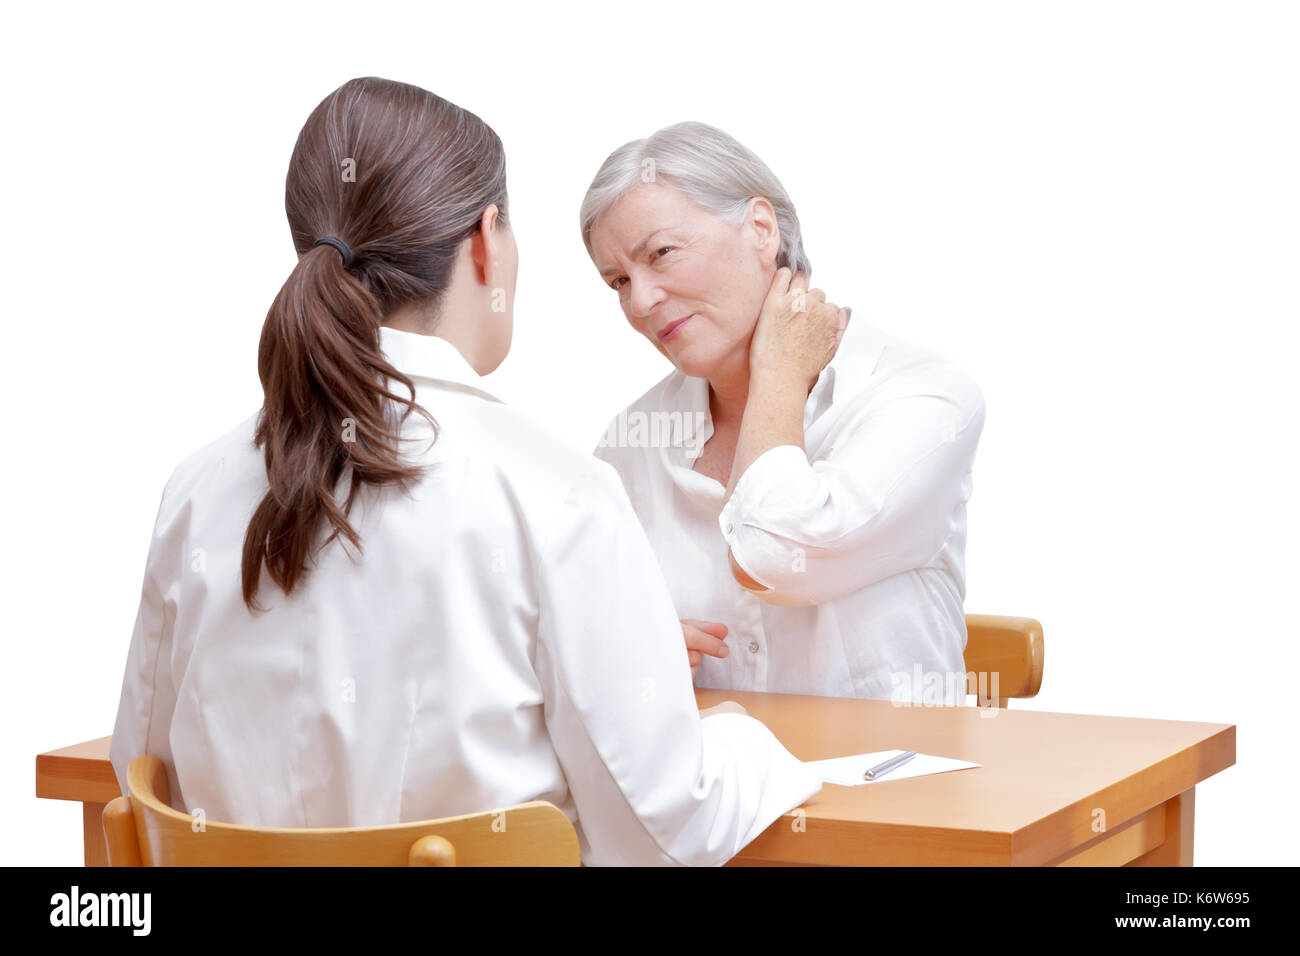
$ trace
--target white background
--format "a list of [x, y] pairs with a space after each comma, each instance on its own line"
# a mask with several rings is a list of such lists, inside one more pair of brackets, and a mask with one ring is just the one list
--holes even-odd
[[1197, 864], [1294, 864], [1296, 622], [1296, 321], [1300, 316], [1300, 15], [1290, 3], [1041, 2], [554, 5], [315, 3], [285, 5], [14, 7], [6, 12], [3, 43], [4, 285], [4, 679], [0, 863], [76, 864], [81, 861], [80, 806], [33, 797], [36, 753], [110, 733], [160, 491], [175, 464], [258, 409], [256, 350], [262, 319], [295, 260], [283, 209], [284, 176], [295, 137], [312, 107], [351, 76], [379, 75], [423, 86], [479, 114], [502, 136], [508, 152], [511, 213], [521, 253], [513, 352], [487, 386], [545, 419], [559, 436], [590, 449], [613, 414], [669, 370], [663, 358], [631, 331], [588, 260], [577, 229], [577, 206], [600, 161], [619, 144], [688, 118], [723, 127], [767, 160], [797, 203], [816, 286], [889, 332], [945, 351], [981, 383], [988, 406], [969, 514], [967, 611], [1036, 616], [1046, 628], [1046, 678], [1029, 709], [1235, 723], [1238, 764], [1196, 788]]

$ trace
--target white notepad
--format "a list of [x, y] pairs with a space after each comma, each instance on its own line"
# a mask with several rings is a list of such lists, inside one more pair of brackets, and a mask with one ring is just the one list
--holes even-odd
[[895, 780], [970, 768], [981, 767], [978, 763], [919, 753], [906, 763], [875, 780], [864, 780], [863, 775], [867, 770], [906, 751], [899, 749], [812, 761], [804, 761], [805, 765], [817, 772], [825, 782], [846, 786], [856, 786], [885, 783]]

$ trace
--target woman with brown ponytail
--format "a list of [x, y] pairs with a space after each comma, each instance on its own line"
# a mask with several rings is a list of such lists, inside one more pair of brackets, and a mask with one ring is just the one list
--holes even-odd
[[721, 864], [821, 785], [759, 722], [736, 712], [699, 716], [677, 615], [656, 559], [612, 467], [548, 437], [535, 422], [484, 392], [478, 379], [501, 363], [510, 345], [517, 253], [508, 221], [504, 151], [496, 133], [475, 115], [418, 87], [371, 77], [346, 82], [312, 112], [299, 136], [286, 179], [286, 208], [298, 262], [267, 314], [258, 355], [265, 402], [257, 414], [179, 464], [165, 485], [150, 548], [110, 755], [123, 792], [129, 759], [149, 752], [164, 762], [176, 808], [244, 825], [291, 827], [371, 826], [474, 812], [541, 798], [556, 804], [574, 821], [587, 864]]

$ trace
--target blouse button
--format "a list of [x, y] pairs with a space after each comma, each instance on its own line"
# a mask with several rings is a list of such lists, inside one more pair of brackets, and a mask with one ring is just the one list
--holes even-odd
[[756, 641], [752, 641], [749, 645], [748, 648], [751, 653], [757, 653], [760, 645]]

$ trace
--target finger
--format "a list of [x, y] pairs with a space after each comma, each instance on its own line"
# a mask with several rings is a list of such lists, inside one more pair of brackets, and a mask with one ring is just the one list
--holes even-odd
[[789, 285], [789, 291], [802, 290], [806, 292], [808, 288], [809, 278], [805, 273], [800, 272], [794, 275]]
[[792, 275], [792, 271], [786, 267], [781, 267], [775, 273], [769, 288], [769, 295], [780, 295], [785, 294], [789, 291]]
[[686, 637], [686, 647], [692, 652], [702, 652], [718, 658], [725, 658], [730, 653], [724, 641], [694, 628]]
[[833, 303], [820, 302], [815, 304], [813, 308], [814, 313], [813, 318], [815, 322], [820, 324], [824, 323], [827, 328], [837, 328], [839, 324], [838, 315], [839, 311], [839, 307]]
[[725, 642], [697, 629], [693, 629], [686, 635], [685, 642], [688, 650], [701, 652], [717, 657], [725, 657], [729, 652]]
[[702, 655], [696, 651], [688, 651], [688, 659], [692, 668], [693, 669], [698, 666], [702, 659]]
[[728, 633], [728, 629], [725, 624], [718, 622], [693, 621], [692, 623], [701, 630], [716, 637], [723, 637]]

